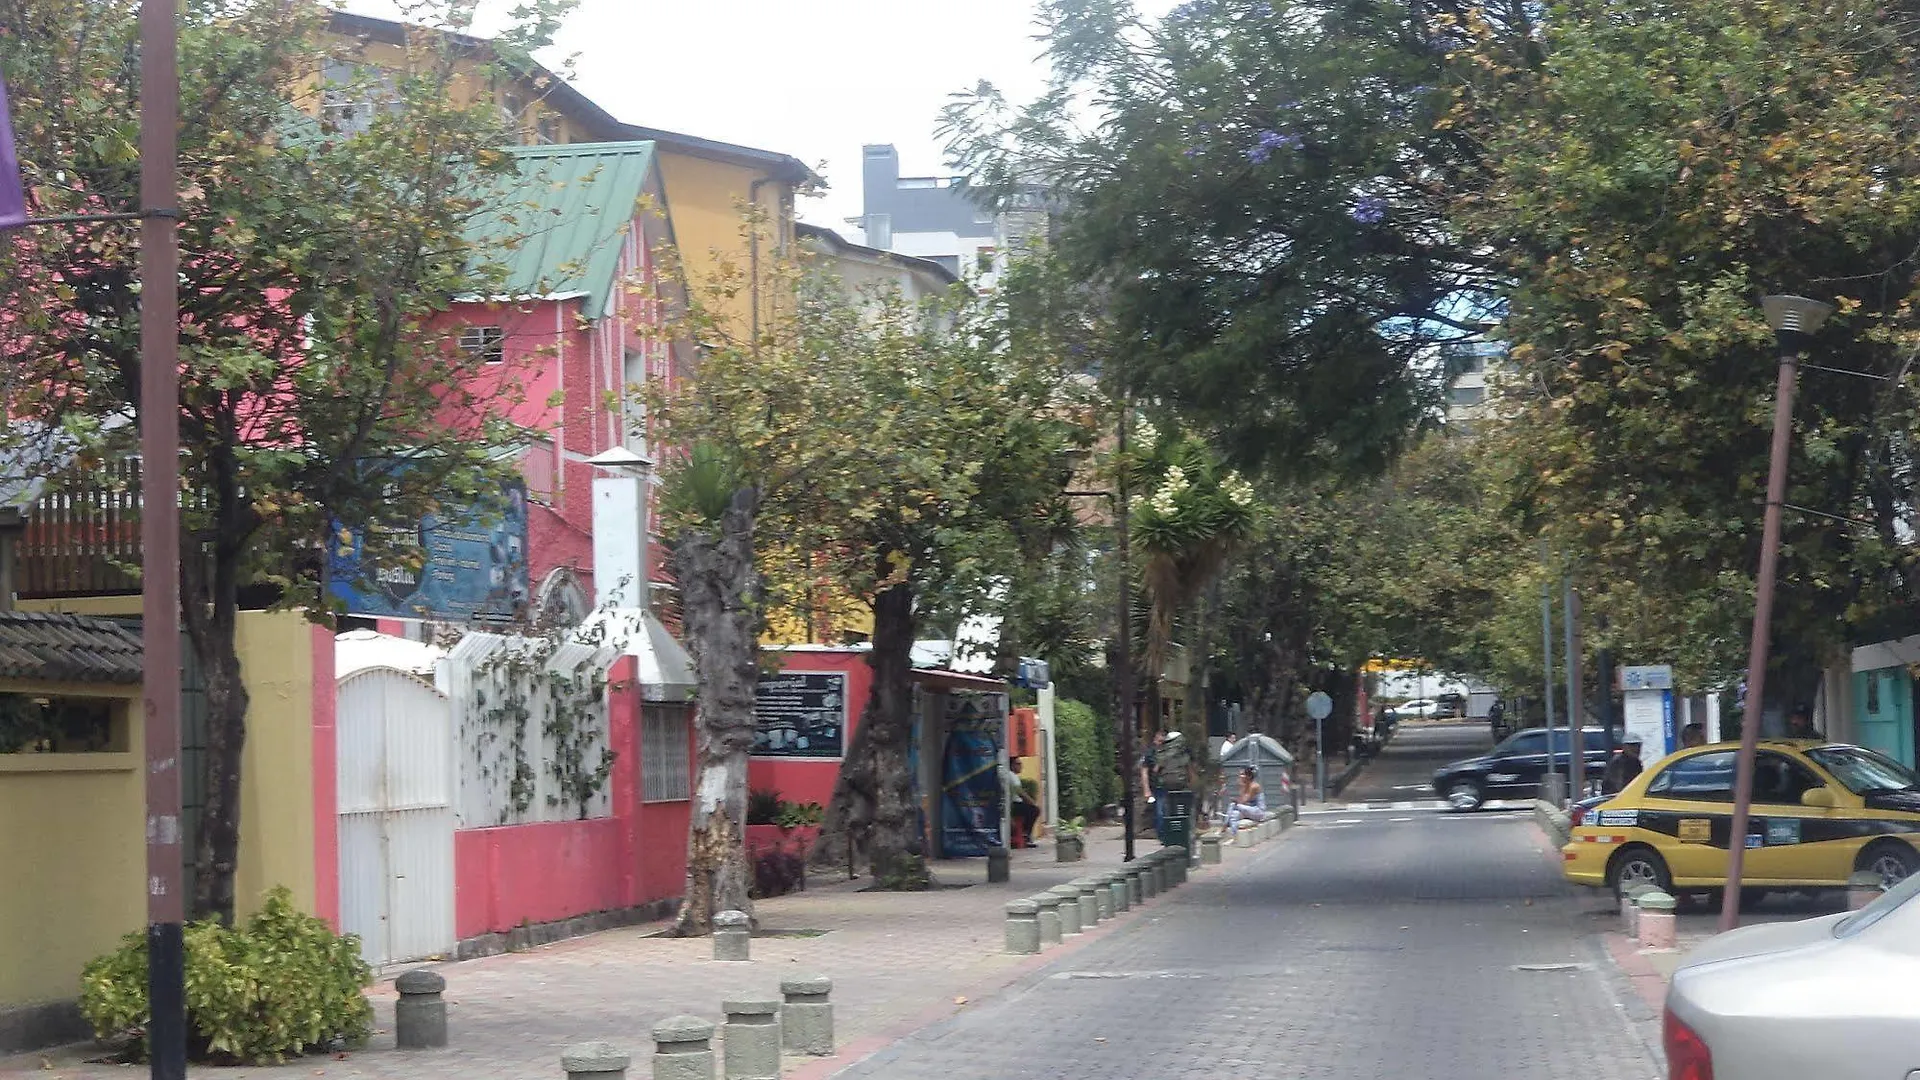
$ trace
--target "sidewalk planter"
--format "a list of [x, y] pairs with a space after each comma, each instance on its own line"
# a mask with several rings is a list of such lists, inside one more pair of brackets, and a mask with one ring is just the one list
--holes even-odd
[[1069, 835], [1064, 834], [1056, 835], [1056, 861], [1062, 863], [1082, 861], [1085, 856], [1085, 847], [1084, 836], [1078, 833]]

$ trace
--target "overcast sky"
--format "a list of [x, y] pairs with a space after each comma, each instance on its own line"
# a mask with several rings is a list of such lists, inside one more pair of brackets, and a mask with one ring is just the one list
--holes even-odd
[[[1016, 100], [1030, 99], [1045, 82], [1032, 20], [1032, 0], [812, 0], [584, 0], [561, 33], [555, 55], [576, 55], [576, 86], [623, 121], [782, 152], [823, 170], [830, 192], [800, 205], [802, 219], [835, 228], [860, 212], [859, 170], [863, 143], [893, 143], [899, 150], [905, 175], [926, 175], [946, 172], [933, 127], [948, 95], [986, 78]], [[349, 10], [393, 18], [388, 0], [343, 0]], [[1154, 0], [1145, 6], [1161, 9], [1172, 3]], [[475, 30], [487, 32], [485, 11]]]

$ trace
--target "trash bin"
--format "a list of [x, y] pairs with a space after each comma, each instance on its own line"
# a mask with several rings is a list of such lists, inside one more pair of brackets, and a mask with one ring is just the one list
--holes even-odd
[[1185, 848], [1190, 854], [1194, 852], [1193, 824], [1195, 792], [1189, 791], [1168, 791], [1162, 796], [1166, 803], [1165, 826], [1161, 841], [1164, 846], [1177, 846]]

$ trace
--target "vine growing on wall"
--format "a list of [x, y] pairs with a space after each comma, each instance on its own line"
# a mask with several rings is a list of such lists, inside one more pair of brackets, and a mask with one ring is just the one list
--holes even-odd
[[[594, 799], [607, 789], [616, 755], [606, 741], [605, 710], [609, 686], [606, 674], [588, 653], [569, 665], [555, 662], [563, 647], [577, 645], [594, 649], [607, 639], [604, 624], [573, 628], [555, 628], [536, 635], [516, 637], [474, 667], [469, 713], [477, 722], [473, 745], [480, 776], [496, 784], [504, 782], [506, 798], [498, 811], [496, 824], [506, 824], [530, 811], [539, 797], [541, 770], [553, 781], [545, 800], [548, 807], [565, 808], [584, 820]], [[537, 764], [532, 739], [536, 732], [546, 744]]]

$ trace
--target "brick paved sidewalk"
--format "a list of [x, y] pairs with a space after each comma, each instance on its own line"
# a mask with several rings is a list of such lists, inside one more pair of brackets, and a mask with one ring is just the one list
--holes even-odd
[[[431, 966], [447, 978], [452, 1047], [444, 1051], [401, 1053], [393, 1048], [391, 979], [373, 989], [377, 1033], [367, 1049], [335, 1058], [313, 1057], [275, 1068], [194, 1069], [199, 1074], [227, 1077], [411, 1080], [559, 1077], [558, 1055], [567, 1044], [604, 1038], [633, 1052], [636, 1074], [644, 1077], [654, 1021], [685, 1012], [718, 1021], [721, 998], [743, 991], [777, 997], [780, 978], [798, 972], [831, 976], [840, 1059], [833, 1066], [946, 1016], [1010, 983], [1044, 958], [1004, 955], [1003, 903], [1122, 862], [1118, 828], [1090, 829], [1085, 862], [1057, 864], [1051, 847], [1014, 852], [1011, 883], [986, 885], [984, 859], [937, 863], [940, 890], [914, 894], [860, 892], [865, 881], [827, 885], [757, 904], [763, 935], [752, 942], [752, 962], [712, 962], [710, 940], [659, 937], [661, 925], [622, 928], [496, 957]], [[0, 1077], [23, 1074], [74, 1079], [128, 1075], [130, 1067], [84, 1063], [88, 1046], [0, 1059]], [[1132, 912], [1079, 940], [1095, 940], [1139, 920]], [[828, 1062], [794, 1063], [789, 1075], [827, 1075]], [[1151, 837], [1135, 842], [1139, 854], [1156, 847]], [[1255, 854], [1229, 848], [1226, 859]]]

